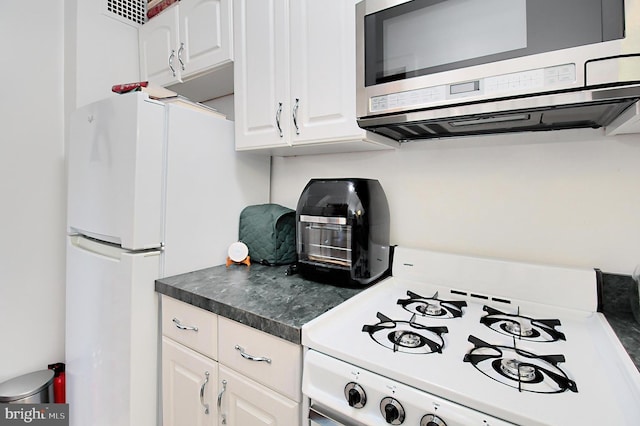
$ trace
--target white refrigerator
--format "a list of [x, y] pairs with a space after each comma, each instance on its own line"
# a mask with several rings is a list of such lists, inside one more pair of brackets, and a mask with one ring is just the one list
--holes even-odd
[[232, 123], [212, 113], [159, 102], [140, 92], [111, 97], [76, 110], [71, 117], [68, 150], [68, 220], [66, 306], [66, 386], [70, 425], [142, 426], [159, 424], [159, 333], [158, 297], [154, 290], [154, 279], [222, 264], [226, 261], [228, 246], [237, 240], [239, 214], [246, 205], [266, 203], [269, 199], [270, 157], [235, 152]]

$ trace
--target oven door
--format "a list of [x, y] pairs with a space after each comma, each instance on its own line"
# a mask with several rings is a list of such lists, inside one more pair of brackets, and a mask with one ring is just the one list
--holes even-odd
[[340, 414], [333, 412], [325, 407], [313, 404], [309, 409], [308, 421], [309, 419], [309, 426], [366, 426], [365, 424], [346, 418]]

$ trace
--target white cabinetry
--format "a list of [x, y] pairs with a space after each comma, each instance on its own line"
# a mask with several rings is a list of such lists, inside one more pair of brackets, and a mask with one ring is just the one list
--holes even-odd
[[248, 425], [255, 426], [299, 426], [300, 422], [300, 411], [299, 404], [232, 370], [220, 365], [220, 378], [225, 381], [225, 390], [223, 394], [223, 401], [221, 409], [221, 416], [225, 416], [227, 425], [244, 426]]
[[219, 425], [242, 426], [250, 425], [297, 426], [301, 423], [301, 387], [302, 347], [295, 344], [171, 298], [162, 296], [162, 368], [163, 418], [164, 426], [192, 425]]
[[232, 9], [231, 0], [181, 0], [151, 19], [139, 29], [139, 43], [141, 80], [149, 80], [160, 85], [167, 86], [189, 80], [231, 63], [233, 57], [232, 28]]
[[226, 384], [226, 389], [223, 393], [220, 415], [227, 417], [227, 424], [237, 426], [251, 425], [296, 426], [300, 424], [300, 417], [302, 354], [302, 347], [228, 319], [220, 318], [219, 331], [220, 381]]
[[397, 143], [364, 131], [357, 126], [355, 114], [355, 0], [234, 0], [234, 57], [236, 150], [263, 149], [277, 155], [292, 155], [309, 153], [388, 149]]
[[218, 374], [217, 331], [218, 317], [214, 314], [168, 297], [162, 296], [162, 384], [163, 426], [181, 426], [185, 425], [204, 426], [213, 426], [218, 424], [217, 398], [218, 386]]
[[163, 426], [191, 425], [195, 426], [216, 425], [218, 419], [216, 402], [218, 377], [218, 367], [216, 362], [164, 336], [162, 340], [163, 399]]

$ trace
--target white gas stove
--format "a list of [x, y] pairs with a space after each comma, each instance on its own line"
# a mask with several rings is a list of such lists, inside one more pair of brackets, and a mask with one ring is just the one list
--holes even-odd
[[587, 425], [591, 424], [640, 425], [640, 375], [602, 314], [598, 312], [598, 271], [519, 263], [400, 248], [395, 249], [392, 275], [303, 326], [302, 343], [306, 348], [303, 373], [303, 394], [310, 399], [310, 424], [439, 426], [470, 425], [490, 426], [516, 424], [531, 425]]

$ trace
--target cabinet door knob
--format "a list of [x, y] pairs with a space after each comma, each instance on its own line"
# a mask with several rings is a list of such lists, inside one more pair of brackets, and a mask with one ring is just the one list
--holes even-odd
[[207, 382], [208, 384], [209, 378], [209, 372], [205, 370], [205, 378], [200, 390], [200, 400], [201, 404], [204, 408], [204, 412], [205, 414], [209, 414], [209, 405], [204, 403], [204, 393]]

